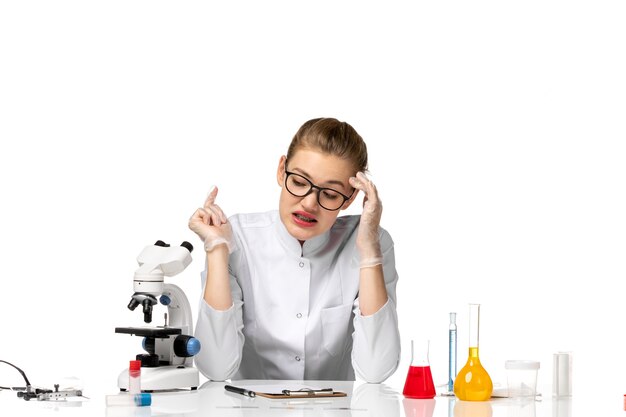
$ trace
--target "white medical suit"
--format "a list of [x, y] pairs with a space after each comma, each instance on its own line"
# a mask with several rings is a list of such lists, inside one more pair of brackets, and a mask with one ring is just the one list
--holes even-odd
[[[333, 380], [355, 380], [355, 374], [367, 382], [382, 382], [396, 370], [400, 357], [400, 341], [396, 309], [396, 285], [398, 277], [395, 267], [393, 240], [386, 231], [380, 227], [380, 241], [383, 254], [383, 266], [388, 302], [371, 316], [362, 316], [359, 309], [359, 257], [355, 243], [360, 216], [339, 216], [329, 231], [301, 244], [288, 233], [276, 210], [267, 213], [241, 214], [229, 218], [237, 248], [229, 257], [230, 282], [233, 304], [228, 310], [220, 311], [214, 309], [201, 299], [195, 335], [201, 342], [201, 350], [194, 360], [198, 369], [210, 380], [241, 379]], [[203, 288], [206, 278], [206, 269], [202, 274]]]

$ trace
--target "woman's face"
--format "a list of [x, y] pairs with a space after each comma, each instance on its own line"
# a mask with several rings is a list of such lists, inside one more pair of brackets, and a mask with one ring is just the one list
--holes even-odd
[[[290, 235], [302, 242], [311, 238], [322, 234], [332, 227], [340, 211], [345, 209], [352, 203], [357, 193], [349, 183], [348, 179], [356, 174], [352, 164], [345, 160], [333, 155], [326, 154], [311, 148], [301, 148], [287, 161], [283, 155], [278, 163], [277, 180], [282, 189], [280, 194], [279, 211], [281, 219]], [[350, 199], [344, 202], [339, 210], [331, 211], [324, 208], [318, 203], [318, 193], [325, 193], [322, 198], [326, 205], [340, 204], [343, 198], [336, 193], [321, 191], [315, 188], [307, 195], [303, 197], [294, 196], [285, 186], [286, 171], [299, 175], [300, 177], [293, 176], [290, 180], [292, 192], [297, 187], [306, 191], [309, 185], [308, 181], [319, 188], [327, 188], [337, 191]]]

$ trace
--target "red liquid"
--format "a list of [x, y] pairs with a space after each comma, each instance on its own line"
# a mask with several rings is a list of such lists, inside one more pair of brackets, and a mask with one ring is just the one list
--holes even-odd
[[430, 366], [410, 366], [403, 391], [403, 395], [408, 398], [427, 399], [434, 398], [436, 394], [431, 371]]

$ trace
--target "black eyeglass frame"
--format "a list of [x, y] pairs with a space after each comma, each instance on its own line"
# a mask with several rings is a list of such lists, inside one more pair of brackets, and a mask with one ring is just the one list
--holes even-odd
[[[357, 189], [353, 189], [352, 193], [348, 196], [334, 189], [326, 187], [320, 187], [314, 184], [307, 178], [300, 174], [285, 170], [285, 178], [284, 182], [286, 190], [291, 194], [296, 197], [303, 198], [307, 196], [312, 193], [314, 189], [318, 189], [317, 196], [317, 201], [320, 206], [324, 209], [330, 211], [335, 211], [340, 210], [343, 205], [350, 199], [356, 190]], [[326, 207], [321, 203], [320, 198], [320, 193], [325, 190], [329, 190], [338, 194], [344, 199], [342, 203], [335, 209], [330, 209]], [[293, 175], [294, 175], [303, 179], [309, 184], [310, 188], [304, 195], [299, 195], [295, 194], [291, 191], [287, 185], [288, 178]]]

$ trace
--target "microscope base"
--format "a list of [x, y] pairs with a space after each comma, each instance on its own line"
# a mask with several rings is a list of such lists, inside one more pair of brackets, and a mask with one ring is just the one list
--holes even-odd
[[[199, 373], [197, 369], [193, 367], [163, 366], [153, 368], [141, 367], [141, 388], [142, 392], [151, 391], [172, 390], [189, 388], [196, 389], [199, 385]], [[128, 368], [120, 373], [118, 380], [118, 386], [120, 390], [124, 391], [128, 390], [129, 384]]]

